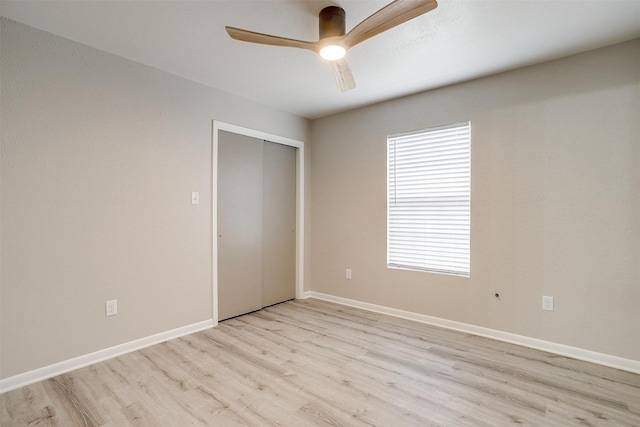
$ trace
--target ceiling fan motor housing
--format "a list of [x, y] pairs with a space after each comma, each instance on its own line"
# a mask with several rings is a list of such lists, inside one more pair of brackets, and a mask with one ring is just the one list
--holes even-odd
[[319, 39], [321, 40], [328, 37], [343, 36], [346, 31], [346, 14], [343, 8], [335, 6], [329, 6], [322, 9], [319, 15]]

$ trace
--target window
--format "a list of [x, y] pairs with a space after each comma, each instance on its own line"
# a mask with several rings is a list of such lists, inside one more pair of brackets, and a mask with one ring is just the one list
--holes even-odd
[[470, 122], [466, 122], [388, 137], [387, 262], [388, 267], [426, 271], [466, 276], [470, 276]]

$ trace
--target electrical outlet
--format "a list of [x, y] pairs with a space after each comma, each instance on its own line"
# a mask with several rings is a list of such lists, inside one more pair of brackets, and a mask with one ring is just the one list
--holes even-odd
[[105, 312], [106, 316], [110, 316], [117, 315], [117, 300], [110, 300], [105, 302]]
[[351, 269], [346, 269], [346, 279], [352, 279], [352, 273]]
[[542, 310], [549, 311], [554, 311], [554, 298], [551, 296], [542, 296]]

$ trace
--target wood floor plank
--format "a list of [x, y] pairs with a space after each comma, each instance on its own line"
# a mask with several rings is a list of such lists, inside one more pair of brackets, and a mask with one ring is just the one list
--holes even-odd
[[7, 426], [289, 426], [457, 426], [466, 427], [519, 425], [538, 426], [640, 426], [640, 375], [579, 361], [519, 346], [326, 302], [311, 299], [284, 303], [220, 323], [218, 327], [159, 344], [0, 395], [0, 425]]

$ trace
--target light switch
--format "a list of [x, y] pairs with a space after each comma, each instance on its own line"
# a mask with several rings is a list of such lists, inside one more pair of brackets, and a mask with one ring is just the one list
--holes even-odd
[[199, 192], [192, 192], [191, 195], [191, 202], [194, 206], [195, 205], [199, 204]]

